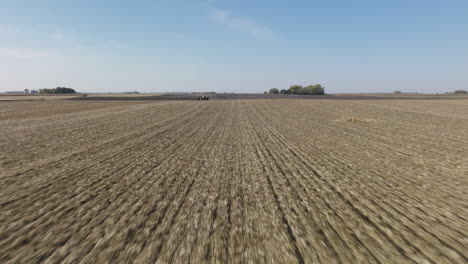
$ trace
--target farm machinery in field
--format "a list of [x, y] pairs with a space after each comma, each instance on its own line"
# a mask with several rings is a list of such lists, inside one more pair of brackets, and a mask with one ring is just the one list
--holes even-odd
[[200, 96], [196, 99], [200, 101], [210, 100], [211, 99], [207, 96]]

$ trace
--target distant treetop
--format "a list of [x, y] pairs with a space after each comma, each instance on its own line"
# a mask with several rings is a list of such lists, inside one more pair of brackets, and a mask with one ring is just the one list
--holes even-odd
[[65, 87], [58, 87], [54, 88], [47, 88], [39, 89], [39, 93], [44, 94], [69, 94], [76, 93], [76, 91], [74, 89]]
[[271, 88], [269, 91], [269, 94], [279, 94], [279, 89], [275, 88]]
[[468, 91], [466, 90], [455, 90], [454, 93], [457, 94], [468, 94]]
[[293, 85], [288, 89], [282, 89], [280, 90], [276, 88], [271, 88], [268, 92], [264, 92], [266, 93], [273, 94], [293, 94], [314, 95], [324, 95], [325, 93], [325, 87], [320, 84], [314, 84], [316, 85], [311, 85], [303, 87], [302, 85]]

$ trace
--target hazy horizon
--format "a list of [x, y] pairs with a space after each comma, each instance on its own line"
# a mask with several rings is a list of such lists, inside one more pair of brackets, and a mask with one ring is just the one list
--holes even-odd
[[78, 91], [99, 93], [139, 91], [143, 93], [186, 92], [204, 91], [246, 93], [260, 93], [273, 87], [282, 89], [294, 84], [324, 84], [327, 93], [382, 93], [400, 90], [404, 92], [439, 93], [468, 88], [468, 2], [460, 0], [446, 1], [369, 1], [293, 1], [289, 2], [255, 1], [123, 1], [85, 1], [75, 2], [67, 0], [23, 1], [0, 2], [0, 92], [61, 86], [74, 88]]

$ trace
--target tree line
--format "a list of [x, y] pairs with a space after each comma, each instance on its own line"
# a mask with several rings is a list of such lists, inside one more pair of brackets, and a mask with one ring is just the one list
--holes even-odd
[[47, 88], [39, 89], [39, 93], [44, 94], [67, 94], [76, 93], [76, 91], [74, 89], [65, 87], [58, 87], [54, 88]]
[[325, 93], [325, 87], [320, 84], [316, 84], [314, 85], [303, 86], [301, 85], [293, 85], [286, 89], [271, 88], [268, 92], [265, 92], [265, 94], [293, 94], [314, 95], [324, 95]]
[[468, 94], [468, 91], [466, 90], [455, 90], [454, 93], [457, 94]]

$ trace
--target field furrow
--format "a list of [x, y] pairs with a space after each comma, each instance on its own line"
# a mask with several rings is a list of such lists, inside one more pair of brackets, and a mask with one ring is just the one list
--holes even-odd
[[466, 136], [468, 109], [466, 100], [410, 101], [268, 99], [244, 100], [118, 102], [110, 101], [88, 101], [7, 102], [0, 106], [0, 263], [411, 263], [466, 263], [468, 243], [468, 140]]

